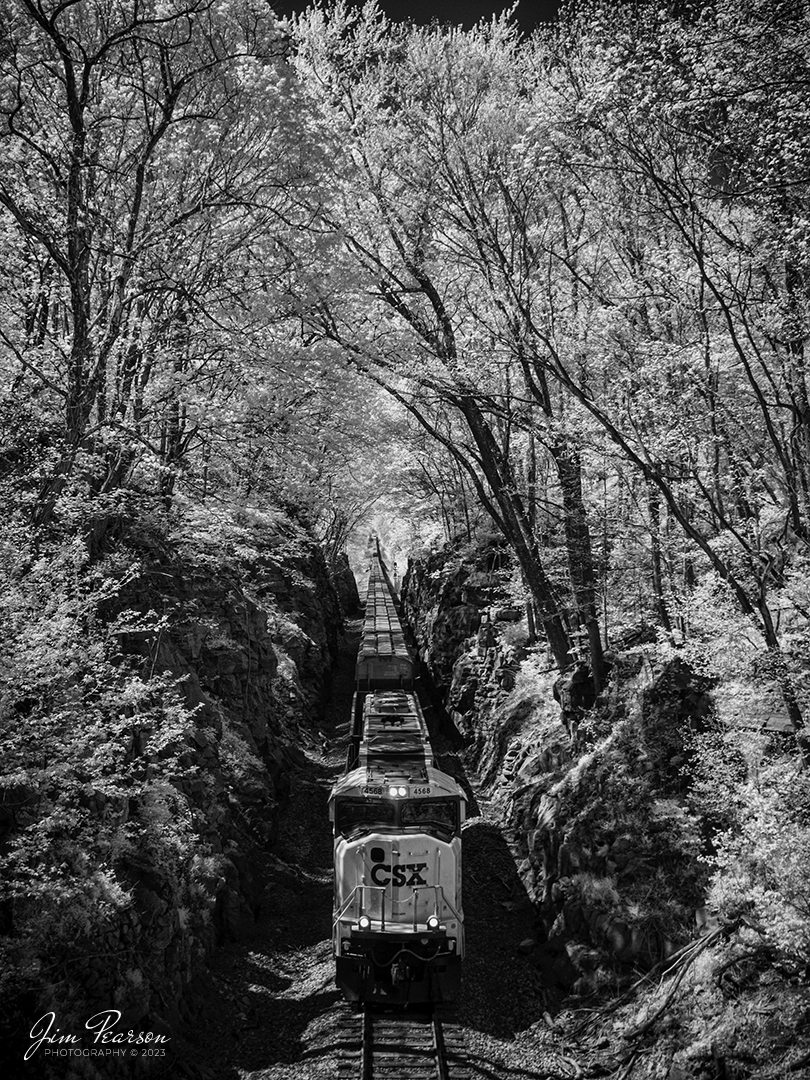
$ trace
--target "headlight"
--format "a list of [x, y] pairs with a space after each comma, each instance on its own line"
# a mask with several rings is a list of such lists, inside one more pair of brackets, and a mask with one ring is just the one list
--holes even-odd
[[427, 920], [427, 925], [428, 929], [434, 931], [439, 929], [440, 923], [440, 918], [436, 915], [431, 915]]
[[388, 792], [391, 797], [406, 797], [408, 789], [404, 786], [389, 786]]
[[359, 929], [364, 930], [369, 930], [371, 923], [370, 919], [366, 914], [359, 917], [358, 923]]

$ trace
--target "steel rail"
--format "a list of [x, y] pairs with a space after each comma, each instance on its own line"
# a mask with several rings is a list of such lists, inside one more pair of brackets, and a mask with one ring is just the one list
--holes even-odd
[[451, 1024], [451, 1035], [447, 1038], [442, 1013], [435, 1007], [424, 1013], [382, 1012], [367, 1004], [362, 1010], [353, 1051], [350, 1044], [344, 1044], [345, 1050], [339, 1072], [340, 1077], [359, 1076], [362, 1080], [470, 1080], [469, 1067], [466, 1063], [462, 1036], [455, 1024]]
[[443, 1029], [437, 1012], [434, 1008], [432, 1016], [432, 1029], [435, 1049], [438, 1080], [450, 1080], [450, 1074], [447, 1061]]
[[363, 1011], [362, 1048], [361, 1061], [361, 1080], [373, 1080], [373, 1058], [374, 1048], [373, 1025], [373, 1014], [370, 1007], [366, 1006]]

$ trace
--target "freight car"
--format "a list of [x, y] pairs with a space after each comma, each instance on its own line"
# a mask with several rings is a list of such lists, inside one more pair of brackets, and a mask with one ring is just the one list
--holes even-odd
[[377, 549], [372, 559], [362, 643], [356, 669], [356, 687], [346, 771], [330, 794], [330, 817], [333, 823], [335, 884], [333, 932], [337, 984], [349, 1000], [397, 1004], [452, 1000], [458, 992], [464, 946], [464, 926], [461, 899], [461, 832], [466, 798], [455, 780], [435, 766], [424, 717], [414, 687], [414, 665], [404, 637], [384, 564]]
[[362, 638], [356, 669], [356, 685], [358, 689], [412, 688], [414, 684], [414, 664], [406, 643], [394, 601], [390, 582], [378, 550], [373, 556], [369, 576]]

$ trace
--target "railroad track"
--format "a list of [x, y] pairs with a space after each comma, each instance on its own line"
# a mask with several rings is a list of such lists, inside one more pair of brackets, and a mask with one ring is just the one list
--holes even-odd
[[345, 1037], [341, 1042], [338, 1064], [338, 1080], [472, 1080], [466, 1060], [462, 1030], [449, 1013], [430, 1008], [418, 1011], [396, 1010], [365, 1006], [360, 1014], [353, 1016], [345, 1029]]

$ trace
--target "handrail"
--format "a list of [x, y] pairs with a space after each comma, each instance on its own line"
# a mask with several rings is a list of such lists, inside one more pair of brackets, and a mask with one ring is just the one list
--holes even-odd
[[[420, 897], [416, 894], [432, 892], [434, 896], [433, 913], [444, 919], [451, 918], [461, 921], [460, 917], [453, 905], [445, 896], [442, 886], [419, 886], [412, 888], [408, 898], [395, 900], [387, 895], [385, 886], [374, 886], [358, 885], [333, 916], [333, 924], [348, 921], [356, 921], [375, 905], [366, 903], [366, 893], [382, 893], [379, 908], [379, 916], [380, 930], [386, 930], [386, 908], [390, 906], [389, 921], [393, 921], [398, 927], [402, 927], [402, 923], [396, 923], [396, 916], [403, 913], [409, 903], [413, 903], [413, 918], [412, 927], [415, 932], [420, 924], [417, 919]], [[359, 893], [359, 908], [355, 916], [348, 913], [358, 898]]]

